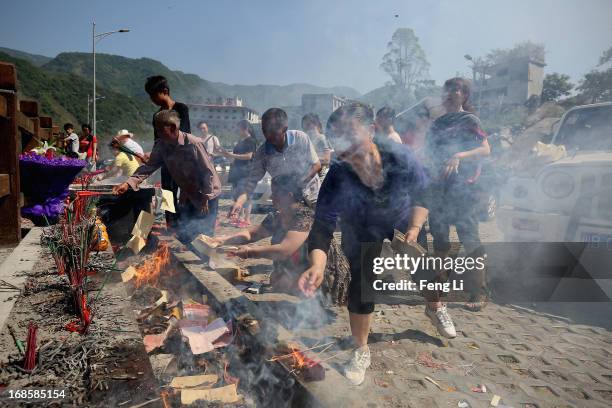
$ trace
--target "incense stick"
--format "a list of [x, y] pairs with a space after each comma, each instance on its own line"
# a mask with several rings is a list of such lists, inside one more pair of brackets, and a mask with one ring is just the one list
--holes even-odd
[[302, 350], [294, 350], [293, 352], [283, 355], [277, 356], [271, 357], [273, 358], [266, 360], [270, 362], [273, 361], [277, 361], [278, 359], [285, 358], [293, 356], [293, 353], [296, 351], [303, 353], [303, 352], [323, 347], [330, 345], [335, 344], [335, 342], [330, 342], [328, 343], [316, 346]]

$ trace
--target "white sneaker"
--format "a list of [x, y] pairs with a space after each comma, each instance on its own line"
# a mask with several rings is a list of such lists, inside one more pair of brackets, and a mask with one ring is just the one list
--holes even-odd
[[454, 324], [450, 316], [447, 311], [446, 304], [435, 310], [431, 310], [427, 305], [425, 309], [425, 313], [435, 327], [436, 327], [439, 334], [444, 337], [451, 339], [456, 337], [456, 332]]
[[346, 378], [350, 381], [352, 385], [359, 385], [364, 382], [366, 369], [370, 366], [371, 362], [370, 355], [370, 351], [367, 345], [353, 350], [353, 354], [351, 359], [345, 368], [345, 374]]

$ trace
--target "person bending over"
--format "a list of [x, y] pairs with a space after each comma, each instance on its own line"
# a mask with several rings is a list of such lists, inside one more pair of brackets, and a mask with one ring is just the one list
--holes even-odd
[[[416, 240], [428, 213], [421, 200], [427, 181], [424, 171], [408, 147], [383, 137], [374, 137], [373, 111], [369, 106], [357, 101], [343, 106], [333, 112], [328, 121], [326, 133], [339, 159], [333, 162], [320, 190], [314, 221], [308, 240], [310, 266], [300, 276], [298, 284], [305, 296], [313, 296], [324, 279], [328, 249], [339, 219], [342, 238], [342, 249], [349, 262], [351, 275], [348, 297], [349, 322], [353, 339], [356, 346], [351, 359], [345, 370], [346, 377], [355, 385], [361, 384], [365, 377], [365, 372], [370, 363], [370, 352], [367, 344], [371, 321], [375, 306], [373, 298], [364, 295], [361, 288], [371, 288], [376, 275], [373, 271], [374, 258], [379, 257], [384, 239], [393, 240], [395, 229], [404, 232], [409, 243]], [[426, 307], [426, 314], [444, 337], [455, 337], [454, 326], [444, 307], [437, 302]]]
[[191, 242], [199, 233], [213, 236], [221, 187], [220, 180], [204, 147], [202, 139], [179, 130], [180, 122], [179, 114], [168, 109], [157, 113], [155, 119], [156, 132], [162, 136], [154, 146], [149, 159], [147, 163], [139, 167], [136, 171], [126, 182], [117, 186], [112, 190], [116, 194], [123, 194], [130, 188], [136, 191], [141, 183], [163, 165], [167, 168], [172, 179], [180, 188], [179, 206], [180, 216], [177, 225], [179, 239], [184, 242]]
[[318, 173], [321, 168], [321, 164], [314, 148], [308, 137], [304, 132], [296, 130], [288, 130], [288, 118], [286, 112], [278, 108], [269, 108], [262, 116], [261, 126], [266, 142], [257, 149], [253, 158], [252, 169], [240, 191], [236, 192], [237, 198], [228, 215], [231, 219], [236, 216], [247, 200], [249, 195], [253, 193], [257, 184], [264, 176], [267, 171], [272, 178], [285, 174], [295, 174], [304, 188], [305, 199], [311, 204], [316, 201], [320, 184]]
[[[297, 281], [301, 272], [309, 266], [306, 241], [314, 219], [314, 211], [304, 201], [300, 180], [293, 175], [281, 175], [272, 179], [272, 200], [275, 211], [269, 214], [261, 224], [242, 231], [230, 236], [215, 238], [221, 245], [240, 244], [235, 255], [241, 258], [263, 258], [272, 259], [274, 268], [270, 278], [270, 283], [277, 290], [294, 294], [299, 293]], [[326, 275], [322, 287], [324, 298], [329, 304], [344, 304], [346, 297], [350, 275], [346, 261], [336, 240], [332, 240], [328, 254], [328, 260], [326, 266]], [[271, 244], [246, 245], [262, 240], [271, 236]]]

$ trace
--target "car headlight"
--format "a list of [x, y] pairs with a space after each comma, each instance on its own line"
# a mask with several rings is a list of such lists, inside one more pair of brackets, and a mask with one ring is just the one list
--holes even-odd
[[543, 192], [548, 196], [552, 198], [558, 199], [567, 197], [573, 192], [575, 185], [573, 177], [567, 173], [556, 171], [550, 173], [544, 177], [541, 184]]

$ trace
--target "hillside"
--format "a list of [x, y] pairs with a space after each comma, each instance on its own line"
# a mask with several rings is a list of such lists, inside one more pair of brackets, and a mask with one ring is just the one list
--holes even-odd
[[[169, 79], [172, 95], [178, 100], [196, 103], [204, 102], [208, 98], [215, 98], [222, 95], [207, 81], [195, 75], [171, 70], [161, 63], [155, 60], [147, 58], [133, 59], [115, 55], [103, 54], [96, 54], [96, 78], [99, 85], [130, 96], [146, 103], [150, 104], [148, 97], [144, 90], [144, 83], [147, 77], [154, 75], [162, 75]], [[73, 53], [61, 53], [42, 67], [44, 69], [56, 72], [66, 72], [88, 78], [92, 77], [92, 59], [90, 53]]]
[[15, 58], [19, 58], [27, 61], [34, 65], [39, 67], [53, 59], [46, 56], [34, 54], [29, 53], [4, 47], [0, 47], [0, 52], [7, 54]]
[[[20, 96], [24, 99], [36, 99], [40, 104], [40, 110], [42, 114], [50, 116], [61, 126], [66, 122], [71, 122], [75, 124], [84, 123], [87, 117], [87, 97], [91, 87], [91, 82], [79, 76], [67, 73], [49, 72], [42, 69], [23, 59], [13, 57], [0, 51], [0, 60], [16, 64]], [[149, 123], [152, 111], [142, 110], [142, 104], [131, 98], [101, 86], [97, 91], [106, 98], [98, 102], [97, 112], [98, 122], [98, 133], [102, 138], [106, 138], [117, 131], [119, 127], [131, 128], [137, 133], [149, 132]]]
[[[300, 106], [303, 93], [330, 93], [355, 99], [361, 96], [356, 90], [348, 87], [322, 87], [302, 83], [286, 85], [229, 85], [224, 83], [207, 81], [197, 75], [171, 70], [159, 61], [147, 58], [130, 58], [107, 54], [96, 54], [97, 95], [105, 97], [97, 102], [98, 126], [98, 135], [104, 138], [122, 128], [133, 130], [144, 141], [150, 138], [151, 132], [150, 120], [155, 109], [144, 90], [144, 83], [147, 77], [153, 75], [165, 75], [169, 80], [174, 99], [190, 103], [205, 103], [207, 99], [215, 100], [219, 97], [241, 97], [246, 105], [261, 113], [272, 106], [289, 107]], [[15, 63], [18, 67], [24, 95], [41, 101], [43, 113], [51, 115], [58, 123], [68, 121], [78, 123], [84, 122], [87, 117], [87, 98], [92, 86], [92, 59], [90, 53], [69, 52], [61, 53], [54, 58], [31, 54], [17, 50], [6, 49], [7, 53], [1, 54], [0, 59]]]
[[[229, 85], [224, 83], [207, 81], [196, 75], [171, 70], [158, 61], [146, 58], [133, 59], [114, 55], [102, 54], [96, 54], [96, 77], [100, 84], [119, 92], [125, 93], [137, 99], [148, 100], [143, 88], [146, 77], [153, 75], [163, 75], [168, 78], [171, 86], [171, 92], [177, 100], [194, 103], [203, 103], [209, 98], [214, 101], [218, 97], [241, 97], [246, 105], [260, 112], [272, 106], [295, 106], [301, 104], [301, 94], [306, 93], [333, 93], [355, 99], [361, 95], [351, 87], [340, 87], [326, 88], [308, 84], [272, 85]], [[91, 53], [62, 53], [42, 67], [57, 72], [68, 72], [88, 78], [91, 77], [92, 67]]]

